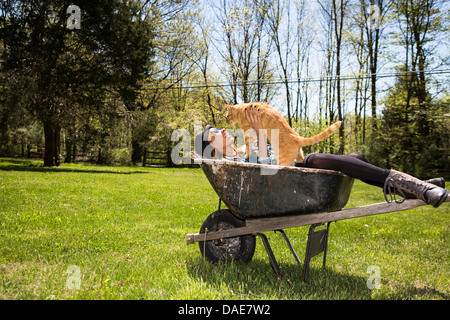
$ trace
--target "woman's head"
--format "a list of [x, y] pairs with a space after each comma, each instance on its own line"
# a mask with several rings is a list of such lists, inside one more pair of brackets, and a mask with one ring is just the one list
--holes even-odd
[[207, 125], [202, 133], [200, 133], [195, 137], [194, 146], [196, 153], [205, 158], [213, 158], [217, 156], [228, 155], [232, 155], [234, 143], [234, 139], [225, 129], [221, 128], [215, 128], [210, 125]]

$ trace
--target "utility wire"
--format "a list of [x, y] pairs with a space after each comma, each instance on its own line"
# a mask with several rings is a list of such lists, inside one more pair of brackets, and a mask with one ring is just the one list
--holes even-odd
[[337, 76], [337, 75], [321, 77], [310, 77], [284, 80], [280, 79], [265, 79], [241, 81], [236, 81], [235, 83], [225, 82], [211, 82], [210, 84], [206, 84], [203, 82], [194, 82], [183, 85], [179, 85], [175, 83], [163, 85], [156, 85], [152, 84], [144, 85], [144, 88], [152, 90], [163, 89], [189, 89], [212, 88], [225, 87], [249, 85], [275, 85], [289, 83], [305, 83], [325, 81], [330, 81], [339, 79], [345, 81], [349, 80], [366, 79], [370, 78], [374, 75], [377, 79], [384, 78], [400, 77], [423, 72], [424, 74], [431, 75], [450, 74], [450, 69], [444, 69], [442, 70], [418, 71], [406, 71], [390, 73], [362, 74], [358, 76], [352, 75], [345, 75]]

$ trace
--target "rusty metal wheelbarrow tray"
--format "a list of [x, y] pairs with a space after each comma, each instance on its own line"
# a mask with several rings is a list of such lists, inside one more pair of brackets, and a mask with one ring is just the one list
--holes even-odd
[[224, 160], [203, 160], [201, 167], [210, 183], [220, 198], [224, 202], [234, 215], [242, 219], [273, 217], [335, 211], [342, 209], [348, 201], [353, 184], [353, 179], [339, 172], [327, 170], [279, 166], [271, 166], [256, 164], [235, 162]]

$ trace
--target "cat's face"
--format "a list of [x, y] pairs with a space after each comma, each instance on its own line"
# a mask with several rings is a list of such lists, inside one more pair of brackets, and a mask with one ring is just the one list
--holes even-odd
[[225, 105], [227, 108], [227, 115], [226, 113], [227, 124], [233, 125], [235, 124], [237, 119], [236, 118], [235, 111], [236, 113], [236, 108], [234, 106], [226, 105]]

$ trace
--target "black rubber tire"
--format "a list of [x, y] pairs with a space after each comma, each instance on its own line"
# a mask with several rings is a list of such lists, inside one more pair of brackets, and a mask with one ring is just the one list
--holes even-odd
[[[203, 242], [204, 241], [199, 242], [199, 247], [202, 255], [211, 263], [216, 263], [220, 261], [224, 261], [228, 262], [233, 260], [237, 262], [244, 263], [250, 262], [255, 251], [256, 243], [255, 235], [246, 235], [237, 237]], [[230, 210], [222, 209], [214, 212], [207, 217], [201, 226], [200, 233], [210, 232], [231, 229], [245, 226], [245, 222], [239, 219], [230, 212]]]

